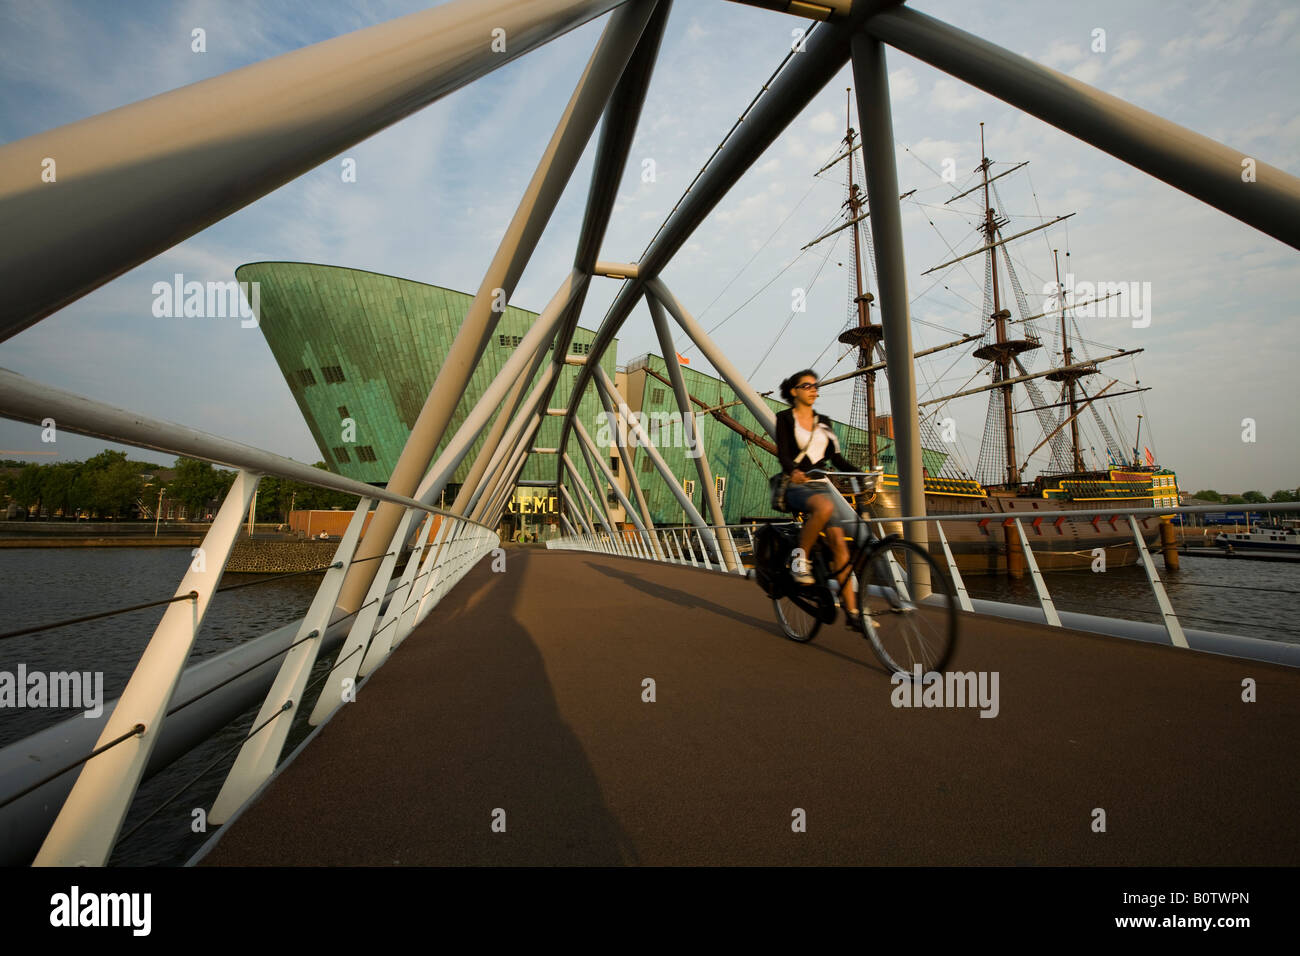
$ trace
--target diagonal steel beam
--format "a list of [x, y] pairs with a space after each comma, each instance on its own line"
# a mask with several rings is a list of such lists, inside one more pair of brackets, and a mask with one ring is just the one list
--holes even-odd
[[[617, 6], [620, 0], [459, 0], [338, 37], [0, 147], [0, 288], [0, 341], [10, 336], [436, 100]], [[494, 48], [490, 27], [505, 29], [505, 49]], [[42, 180], [45, 159], [55, 160], [53, 183]]]
[[[662, 229], [638, 265], [637, 277], [625, 281], [600, 327], [591, 347], [591, 355], [602, 356], [643, 293], [645, 280], [657, 276], [712, 209], [720, 202], [740, 177], [848, 61], [851, 27], [837, 23], [819, 23], [812, 32], [803, 51], [794, 57], [769, 88], [726, 145], [722, 147]], [[577, 403], [593, 372], [594, 362], [590, 362], [581, 370], [569, 399], [568, 412], [558, 448], [565, 449], [570, 431], [568, 420], [576, 413]], [[864, 5], [864, 15], [892, 4], [889, 0], [875, 0]]]
[[610, 486], [613, 492], [619, 500], [629, 520], [641, 531], [645, 531], [646, 527], [642, 520], [621, 488], [617, 480], [604, 462], [604, 456], [584, 427], [580, 420], [575, 419], [575, 425], [579, 438], [589, 453], [588, 457], [598, 465], [604, 479]]
[[[611, 397], [598, 387], [596, 391], [602, 403], [609, 426], [615, 430], [617, 446], [621, 461], [646, 529], [653, 532], [655, 525], [638, 478], [632, 457], [627, 448], [627, 431], [625, 427], [619, 428], [619, 419], [630, 413], [630, 409], [616, 409]], [[655, 557], [662, 560], [664, 556], [657, 536], [651, 533], [650, 541]]]
[[[655, 330], [661, 347], [682, 421], [684, 439], [687, 443], [687, 456], [694, 459], [703, 494], [719, 539], [727, 539], [726, 521], [715, 491], [715, 484], [683, 375], [671, 338], [669, 322], [660, 299], [650, 295], [647, 300]], [[737, 555], [730, 553], [731, 549], [724, 549], [722, 558], [728, 570], [739, 571], [741, 566]]]
[[[871, 224], [875, 256], [894, 431], [894, 440], [903, 514], [925, 515], [923, 456], [920, 435], [903, 241], [887, 66], [883, 43], [860, 31], [852, 40], [852, 57], [858, 110], [861, 121], [868, 196], [873, 196]], [[912, 589], [917, 600], [930, 593], [929, 566], [916, 560], [911, 562]], [[905, 537], [925, 550], [929, 535], [925, 522], [916, 522], [904, 527]]]
[[[508, 300], [595, 129], [655, 7], [655, 0], [633, 0], [612, 14], [562, 115], [443, 364], [388, 481], [389, 490], [411, 489], [419, 485], [498, 323], [500, 303]], [[362, 603], [383, 546], [400, 520], [400, 511], [382, 505], [375, 514], [340, 597], [340, 606], [349, 613]]]
[[[1233, 148], [1217, 142], [918, 11], [903, 6], [872, 17], [864, 27], [870, 35], [1019, 108], [1286, 243], [1300, 249], [1300, 179]], [[1243, 163], [1253, 159], [1253, 177], [1245, 177]]]

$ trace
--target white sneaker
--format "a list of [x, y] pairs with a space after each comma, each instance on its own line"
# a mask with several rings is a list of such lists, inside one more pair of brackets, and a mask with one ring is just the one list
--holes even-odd
[[811, 567], [809, 561], [802, 555], [794, 555], [790, 564], [790, 569], [791, 575], [794, 581], [802, 585], [811, 585], [815, 583], [815, 579], [811, 572]]

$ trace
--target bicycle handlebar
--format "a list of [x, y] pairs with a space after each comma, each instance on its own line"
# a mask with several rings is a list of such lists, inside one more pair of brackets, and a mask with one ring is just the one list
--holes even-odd
[[883, 471], [867, 472], [854, 472], [819, 469], [814, 468], [803, 473], [808, 474], [820, 474], [829, 476], [848, 477], [870, 477], [883, 474]]

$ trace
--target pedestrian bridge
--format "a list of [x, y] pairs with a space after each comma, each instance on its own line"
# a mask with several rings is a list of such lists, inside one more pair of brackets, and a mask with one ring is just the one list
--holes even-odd
[[[689, 436], [701, 507], [629, 414], [601, 360], [631, 314], [646, 304], [684, 423], [695, 419], [672, 342], [675, 322], [770, 438], [775, 413], [661, 277], [705, 218], [826, 84], [850, 66], [862, 140], [905, 535], [921, 546], [929, 542], [886, 45], [945, 71], [1290, 245], [1300, 247], [1300, 179], [1254, 158], [1244, 186], [1240, 150], [1215, 142], [893, 0], [750, 4], [823, 19], [783, 61], [634, 262], [601, 256], [671, 6], [669, 0], [453, 0], [0, 147], [1, 342], [423, 107], [586, 22], [603, 17], [601, 34], [493, 256], [398, 458], [382, 489], [0, 369], [0, 414], [13, 420], [215, 463], [238, 472], [192, 564], [170, 598], [101, 612], [167, 608], [121, 695], [97, 721], [74, 718], [0, 750], [0, 858], [8, 864], [104, 865], [116, 847], [141, 782], [256, 709], [206, 818], [219, 832], [207, 864], [578, 863], [971, 863], [1208, 864], [1297, 862], [1295, 729], [1300, 672], [1267, 661], [1193, 651], [1144, 557], [1171, 643], [1167, 647], [1075, 632], [1039, 588], [1046, 624], [986, 616], [971, 604], [952, 669], [997, 676], [997, 717], [969, 707], [896, 707], [892, 682], [859, 637], [833, 627], [808, 646], [782, 639], [763, 593], [749, 581], [693, 424]], [[301, 620], [189, 667], [189, 656], [261, 477], [268, 474], [356, 495], [360, 503]], [[570, 271], [555, 277], [555, 294], [463, 417], [455, 414], [513, 292], [591, 142], [591, 179]], [[527, 460], [549, 455], [568, 539], [592, 550], [506, 549], [506, 570], [493, 571], [499, 521]], [[626, 447], [597, 448], [577, 411], [595, 399], [641, 447], [693, 530], [689, 542], [656, 526]], [[606, 281], [619, 286], [592, 342], [571, 348], [589, 289]], [[79, 623], [73, 618], [0, 632], [2, 641]], [[556, 447], [535, 446], [547, 418], [563, 420]], [[33, 172], [50, 156], [61, 157], [57, 189]], [[558, 387], [567, 365], [579, 368], [568, 393]], [[294, 751], [290, 730], [317, 729]]]
[[[781, 637], [769, 601], [754, 583], [735, 575], [606, 555], [508, 547], [504, 572], [482, 559], [452, 591], [442, 613], [418, 626], [390, 658], [205, 849], [204, 865], [896, 864], [1293, 865], [1300, 861], [1300, 823], [1289, 795], [1300, 776], [1300, 751], [1283, 743], [1294, 738], [1300, 675], [1295, 669], [966, 613], [951, 670], [997, 674], [996, 716], [981, 717], [979, 707], [897, 707], [898, 688], [862, 638], [839, 624], [824, 628], [811, 645]], [[1256, 702], [1242, 702], [1244, 679], [1256, 682]]]

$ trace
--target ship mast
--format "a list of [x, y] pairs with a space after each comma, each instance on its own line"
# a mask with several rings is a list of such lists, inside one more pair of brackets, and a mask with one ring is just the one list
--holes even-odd
[[[1066, 371], [1065, 369], [1048, 376], [1048, 380], [1065, 382], [1068, 392], [1068, 404], [1070, 411], [1070, 422], [1073, 468], [1075, 472], [1083, 472], [1084, 468], [1081, 454], [1078, 422], [1077, 389], [1077, 380], [1086, 375], [1097, 374], [1096, 369], [1083, 369]], [[1060, 280], [1058, 250], [1053, 249], [1056, 284], [1056, 292], [1059, 304], [1059, 311], [1063, 357], [1063, 365], [1067, 369], [1074, 364], [1072, 360], [1073, 350], [1069, 347], [1064, 294]]]
[[[848, 205], [854, 257], [854, 302], [857, 314], [857, 325], [846, 330], [838, 336], [838, 342], [858, 348], [857, 367], [861, 369], [873, 366], [877, 344], [883, 339], [883, 326], [871, 323], [870, 304], [875, 297], [864, 291], [859, 223], [862, 217], [863, 195], [853, 176], [853, 159], [855, 132], [851, 125], [851, 100], [846, 93], [846, 156], [848, 164]], [[855, 383], [854, 413], [864, 402], [866, 407], [867, 457], [866, 467], [870, 470], [878, 466], [878, 436], [875, 387], [876, 371], [866, 371]]]
[[1007, 339], [1007, 321], [1012, 313], [1001, 306], [996, 257], [996, 247], [999, 243], [998, 229], [1010, 220], [997, 216], [991, 205], [988, 173], [991, 163], [985, 152], [983, 121], [980, 125], [981, 152], [982, 160], [980, 166], [985, 207], [984, 231], [989, 259], [993, 311], [990, 317], [994, 325], [995, 340], [974, 352], [975, 357], [996, 363], [995, 381], [1005, 383], [1000, 386], [1004, 429], [1006, 483], [1008, 488], [1013, 489], [1020, 484], [1020, 471], [1017, 464], [1014, 423], [1013, 383], [1007, 381], [1011, 376], [1010, 369], [1013, 359], [1022, 352], [1039, 347], [1039, 342], [1029, 339]]

